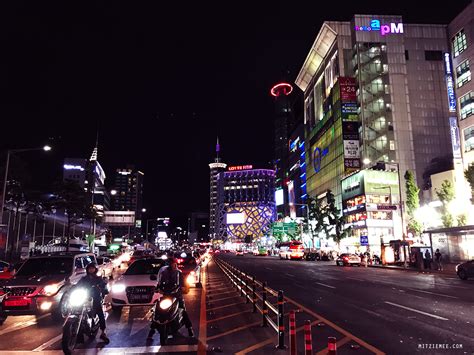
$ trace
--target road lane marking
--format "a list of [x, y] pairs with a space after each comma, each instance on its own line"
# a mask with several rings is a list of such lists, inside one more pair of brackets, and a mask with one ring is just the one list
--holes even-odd
[[242, 304], [243, 304], [247, 303], [244, 301], [242, 302], [238, 302], [222, 306], [221, 306], [210, 308], [206, 311], [213, 311], [219, 309], [221, 309], [234, 306]]
[[213, 302], [217, 302], [230, 299], [241, 297], [239, 294], [234, 295], [236, 296], [232, 296], [216, 299], [212, 299], [209, 301]]
[[199, 332], [197, 352], [198, 355], [206, 355], [207, 351], [207, 319], [206, 298], [206, 294], [207, 288], [206, 283], [208, 276], [208, 272], [209, 262], [206, 266], [206, 272], [203, 273], [203, 279], [201, 293], [200, 321], [199, 322]]
[[228, 315], [213, 319], [207, 321], [208, 324], [211, 323], [219, 321], [225, 319], [234, 317], [242, 314], [245, 313], [251, 312], [251, 310], [245, 310], [247, 311], [243, 311], [235, 313]]
[[286, 273], [284, 274], [290, 277], [296, 277], [294, 275], [289, 273]]
[[321, 283], [317, 282], [315, 282], [315, 283], [328, 288], [335, 289], [336, 289], [336, 287]]
[[265, 267], [266, 271], [267, 270], [273, 271], [273, 269], [268, 267]]
[[251, 327], [261, 324], [261, 321], [257, 321], [257, 322], [252, 323], [236, 328], [230, 330], [207, 338], [208, 341], [216, 339], [233, 333], [238, 332], [242, 330], [247, 329]]
[[[74, 354], [82, 354], [86, 355], [93, 354], [99, 355], [106, 354], [124, 354], [131, 353], [135, 354], [144, 353], [176, 353], [191, 352], [196, 353], [199, 345], [171, 345], [167, 346], [155, 345], [157, 346], [133, 347], [111, 348], [100, 348], [78, 349], [74, 349]], [[5, 351], [1, 350], [1, 355], [27, 355], [32, 353], [32, 350], [27, 351], [21, 350]], [[63, 350], [48, 350], [46, 351], [37, 351], [37, 353], [41, 353], [45, 355], [63, 355]]]
[[347, 277], [347, 279], [355, 280], [358, 281], [365, 282], [368, 281], [363, 279], [351, 277]]
[[[345, 337], [337, 341], [336, 346], [338, 349], [351, 340], [348, 336]], [[328, 350], [326, 349], [324, 349], [315, 354], [318, 355], [324, 355], [328, 354]]]
[[458, 299], [458, 297], [442, 294], [433, 292], [409, 288], [408, 290], [419, 292], [420, 292], [428, 294], [440, 296], [449, 298]]
[[0, 331], [0, 336], [4, 335], [17, 330], [26, 328], [33, 325], [37, 324], [37, 321], [46, 317], [50, 315], [49, 314], [45, 314], [33, 319], [32, 319], [28, 321], [17, 323], [5, 329]]
[[394, 303], [386, 301], [384, 303], [397, 307], [414, 312], [428, 316], [436, 319], [443, 320], [449, 320], [449, 319], [439, 316], [425, 312], [408, 307]]
[[62, 339], [62, 334], [59, 334], [59, 335], [53, 338], [36, 348], [31, 351], [35, 352], [40, 352], [44, 350]]

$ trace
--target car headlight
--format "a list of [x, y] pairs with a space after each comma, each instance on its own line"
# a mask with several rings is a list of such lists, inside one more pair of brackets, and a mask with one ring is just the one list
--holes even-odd
[[172, 304], [172, 303], [171, 299], [166, 298], [166, 299], [161, 300], [159, 304], [160, 308], [164, 310], [168, 309]]
[[116, 293], [120, 293], [125, 291], [126, 287], [124, 284], [114, 284], [112, 287], [112, 292]]
[[455, 270], [457, 274], [459, 267], [459, 266], [462, 264], [459, 264], [455, 266]]
[[189, 284], [191, 284], [195, 282], [195, 276], [191, 274], [187, 276], [186, 281]]
[[69, 298], [69, 305], [73, 307], [78, 307], [83, 305], [87, 298], [88, 297], [88, 293], [86, 289], [80, 288], [79, 289], [75, 289], [71, 294]]
[[60, 288], [60, 284], [48, 284], [50, 285], [47, 285], [41, 290], [40, 294], [43, 295], [48, 296], [52, 296], [56, 294], [59, 290]]

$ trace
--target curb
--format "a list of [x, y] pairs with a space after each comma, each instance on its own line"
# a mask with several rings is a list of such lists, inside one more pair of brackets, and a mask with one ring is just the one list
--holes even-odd
[[449, 273], [443, 272], [437, 272], [422, 270], [420, 270], [412, 268], [405, 268], [380, 266], [368, 265], [368, 267], [389, 270], [394, 270], [410, 272], [414, 272], [426, 274], [434, 274], [452, 276], [457, 276], [455, 272], [447, 272]]

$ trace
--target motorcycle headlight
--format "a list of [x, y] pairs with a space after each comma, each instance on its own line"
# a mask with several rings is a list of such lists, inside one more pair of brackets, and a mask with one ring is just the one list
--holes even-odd
[[56, 294], [59, 290], [60, 288], [60, 284], [48, 284], [50, 285], [47, 285], [41, 290], [40, 294], [43, 295], [48, 296], [52, 296]]
[[76, 289], [71, 292], [69, 299], [69, 305], [73, 307], [78, 307], [83, 305], [86, 300], [87, 300], [88, 294], [87, 290], [83, 289], [79, 288], [81, 289]]
[[192, 274], [191, 274], [187, 276], [186, 281], [189, 285], [190, 284], [194, 283], [195, 279], [195, 276]]
[[125, 291], [126, 287], [124, 284], [114, 284], [112, 287], [112, 292], [116, 293], [120, 293]]
[[160, 308], [164, 310], [168, 309], [172, 304], [172, 303], [171, 299], [166, 298], [166, 299], [161, 300], [159, 304]]

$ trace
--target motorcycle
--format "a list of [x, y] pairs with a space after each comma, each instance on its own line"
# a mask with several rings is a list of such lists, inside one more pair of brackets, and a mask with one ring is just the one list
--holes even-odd
[[179, 299], [176, 297], [180, 286], [174, 285], [161, 285], [154, 291], [161, 294], [161, 296], [154, 305], [152, 312], [153, 314], [151, 320], [151, 329], [159, 332], [160, 338], [160, 345], [165, 345], [168, 339], [168, 335], [175, 335], [184, 324], [183, 319], [183, 311], [179, 306]]
[[63, 352], [67, 355], [71, 354], [77, 343], [84, 341], [84, 335], [86, 335], [90, 338], [95, 338], [99, 329], [99, 319], [93, 310], [93, 299], [88, 290], [83, 288], [76, 287], [72, 289], [67, 298], [65, 306], [65, 321], [63, 325], [62, 342], [62, 346]]
[[[5, 290], [1, 288], [0, 289], [0, 309], [3, 302], [7, 297], [9, 293], [10, 292], [5, 292]], [[0, 325], [3, 325], [8, 316], [5, 314], [0, 310]]]

